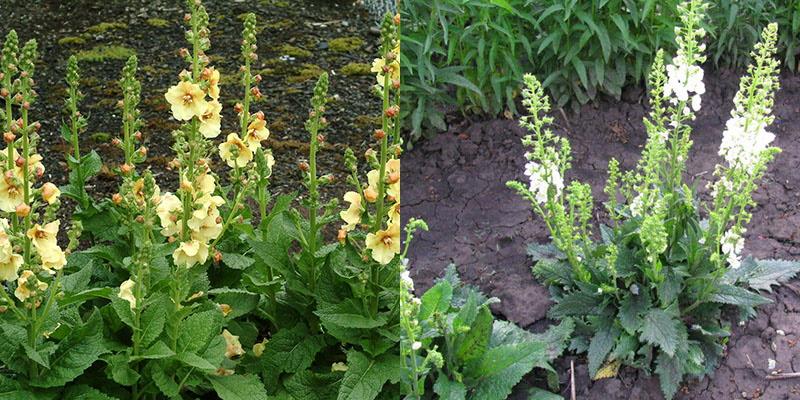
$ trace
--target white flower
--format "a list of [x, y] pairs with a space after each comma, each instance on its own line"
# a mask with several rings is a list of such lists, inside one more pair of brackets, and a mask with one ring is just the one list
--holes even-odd
[[533, 193], [535, 198], [538, 203], [543, 204], [547, 202], [548, 196], [548, 191], [551, 186], [555, 188], [555, 195], [559, 196], [564, 187], [564, 182], [556, 163], [552, 163], [548, 166], [530, 160], [525, 167], [525, 175], [529, 176], [530, 181], [529, 190]]
[[738, 269], [741, 265], [741, 255], [744, 245], [744, 239], [742, 235], [747, 230], [742, 228], [741, 233], [737, 233], [732, 230], [726, 231], [721, 240], [721, 252], [727, 256], [727, 261], [732, 269]]
[[413, 280], [411, 279], [409, 271], [403, 271], [400, 275], [401, 280], [409, 290], [413, 290], [414, 286]]
[[422, 343], [418, 341], [414, 341], [412, 345], [412, 350], [416, 351], [420, 349], [422, 347]]
[[700, 95], [704, 94], [706, 89], [703, 81], [704, 71], [700, 66], [688, 64], [684, 56], [678, 55], [673, 59], [672, 64], [666, 66], [668, 78], [667, 82], [664, 87], [664, 93], [666, 97], [670, 97], [671, 103], [676, 104], [680, 101], [689, 101], [691, 96], [691, 106], [694, 111], [699, 111], [701, 104]]
[[629, 206], [631, 214], [636, 217], [642, 216], [643, 201], [642, 194], [638, 194], [632, 201]]
[[762, 152], [767, 149], [770, 143], [775, 139], [775, 135], [765, 130], [767, 126], [766, 122], [759, 118], [753, 118], [751, 119], [741, 115], [735, 115], [727, 121], [719, 151], [719, 155], [725, 158], [729, 165], [733, 167], [740, 167], [749, 173], [752, 173], [755, 166], [759, 160]]

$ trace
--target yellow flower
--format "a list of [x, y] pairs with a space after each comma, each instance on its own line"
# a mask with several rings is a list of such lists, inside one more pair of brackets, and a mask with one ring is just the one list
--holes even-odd
[[161, 201], [157, 207], [156, 211], [161, 223], [162, 229], [161, 233], [165, 236], [171, 236], [177, 234], [181, 231], [181, 226], [177, 222], [179, 217], [182, 212], [182, 204], [180, 199], [172, 193], [166, 193], [161, 199]]
[[206, 107], [201, 116], [199, 116], [201, 123], [199, 130], [202, 135], [207, 138], [214, 138], [218, 136], [221, 130], [221, 117], [222, 105], [216, 100], [207, 103]]
[[255, 343], [253, 346], [252, 350], [256, 358], [261, 357], [265, 349], [268, 342], [268, 339], [265, 338], [262, 342]]
[[204, 75], [207, 76], [208, 85], [208, 94], [212, 99], [216, 100], [219, 98], [220, 90], [218, 85], [220, 80], [220, 72], [211, 66], [204, 71]]
[[269, 138], [270, 133], [266, 125], [265, 119], [260, 115], [252, 122], [248, 126], [245, 140], [250, 150], [254, 152], [261, 146], [261, 142]]
[[6, 172], [0, 179], [0, 210], [7, 212], [14, 212], [17, 206], [23, 203], [24, 199], [24, 189], [22, 176], [17, 174], [14, 172]]
[[242, 167], [246, 166], [253, 158], [253, 154], [251, 150], [239, 137], [236, 133], [230, 133], [227, 137], [227, 141], [219, 145], [219, 152], [220, 156], [229, 166], [233, 168], [237, 166]]
[[185, 121], [190, 120], [196, 116], [202, 116], [207, 108], [207, 103], [205, 99], [205, 94], [199, 85], [187, 81], [183, 81], [169, 89], [165, 96], [166, 100], [170, 103], [174, 119]]
[[381, 230], [375, 233], [368, 233], [366, 239], [366, 245], [372, 252], [372, 258], [380, 264], [385, 265], [389, 263], [394, 259], [395, 255], [400, 253], [400, 227], [399, 222], [394, 222], [385, 230]]
[[386, 194], [394, 198], [395, 202], [399, 202], [400, 198], [400, 159], [392, 159], [386, 162], [386, 176], [389, 183], [386, 188]]
[[6, 232], [8, 228], [8, 221], [5, 219], [0, 219], [0, 281], [11, 281], [18, 278], [17, 272], [23, 261], [23, 257], [13, 252], [13, 247]]
[[367, 201], [371, 203], [376, 201], [378, 196], [378, 184], [380, 173], [378, 170], [372, 170], [367, 173], [368, 183], [368, 187], [364, 191], [364, 196]]
[[132, 292], [135, 285], [135, 281], [128, 279], [121, 284], [119, 293], [118, 297], [129, 302], [130, 304], [130, 309], [133, 310], [136, 308], [136, 298]]
[[65, 255], [57, 243], [57, 236], [59, 229], [60, 221], [56, 220], [47, 224], [43, 227], [37, 224], [28, 230], [27, 235], [30, 238], [40, 257], [42, 262], [42, 268], [51, 273], [55, 270], [60, 270], [66, 263]]
[[193, 194], [197, 200], [207, 195], [212, 195], [216, 189], [214, 176], [206, 172], [204, 172], [196, 178], [193, 186], [194, 192]]
[[[376, 77], [378, 84], [382, 87], [384, 86], [385, 76], [383, 70], [386, 65], [384, 58], [378, 58], [373, 61], [371, 72], [376, 73]], [[390, 82], [393, 80], [400, 80], [400, 65], [399, 61], [396, 57], [389, 65], [389, 74]]]
[[361, 220], [362, 210], [363, 212], [362, 202], [362, 198], [360, 194], [352, 191], [350, 191], [344, 194], [344, 200], [350, 203], [350, 205], [346, 211], [341, 211], [339, 215], [346, 224], [341, 227], [347, 231], [352, 231]]
[[399, 223], [400, 219], [400, 203], [398, 202], [393, 204], [390, 208], [388, 213], [389, 223], [390, 225], [396, 223], [400, 224]]
[[201, 207], [193, 212], [191, 217], [188, 222], [188, 226], [192, 231], [192, 238], [203, 242], [207, 242], [218, 238], [222, 231], [222, 227], [220, 215], [217, 207], [225, 203], [223, 198], [219, 196], [207, 196], [200, 200]]
[[52, 205], [53, 203], [57, 201], [61, 194], [61, 192], [57, 186], [50, 182], [46, 182], [42, 187], [42, 192], [41, 192], [43, 200]]
[[175, 265], [190, 268], [196, 264], [203, 264], [207, 261], [209, 252], [208, 245], [197, 240], [191, 240], [186, 242], [181, 243], [179, 247], [173, 252], [173, 258]]
[[225, 356], [229, 359], [236, 359], [240, 357], [245, 354], [245, 352], [242, 347], [239, 340], [239, 336], [232, 335], [227, 329], [224, 329], [222, 334], [226, 342], [226, 351]]
[[[47, 283], [39, 281], [35, 277], [34, 273], [29, 270], [24, 270], [17, 281], [17, 288], [15, 291], [15, 297], [23, 302], [36, 294], [37, 290], [42, 291], [46, 290], [48, 286]], [[32, 282], [31, 278], [35, 278]]]

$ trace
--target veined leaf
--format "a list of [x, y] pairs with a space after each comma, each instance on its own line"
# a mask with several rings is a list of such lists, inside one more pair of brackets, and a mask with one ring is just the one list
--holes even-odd
[[465, 383], [469, 381], [474, 388], [473, 395], [475, 399], [490, 400], [503, 400], [507, 398], [513, 388], [535, 365], [546, 362], [546, 348], [544, 343], [535, 341], [511, 345], [504, 345], [491, 348], [487, 351], [482, 360], [470, 366], [465, 372]]
[[669, 357], [673, 357], [681, 339], [677, 326], [682, 324], [665, 311], [659, 308], [651, 308], [644, 316], [640, 330], [641, 334], [640, 338], [646, 342], [660, 347]]
[[442, 314], [447, 312], [449, 308], [453, 293], [453, 286], [446, 280], [441, 280], [422, 295], [420, 309], [418, 315], [418, 320], [427, 320], [433, 313], [437, 312]]
[[380, 357], [376, 359], [371, 359], [362, 353], [351, 349], [347, 354], [347, 361], [348, 369], [343, 377], [337, 400], [371, 400], [377, 397], [386, 381], [399, 382], [399, 371], [400, 360], [398, 356], [389, 354]]
[[260, 379], [254, 375], [240, 375], [237, 374], [229, 376], [223, 376], [207, 375], [207, 378], [219, 397], [223, 400], [267, 400], [268, 398], [265, 388]]
[[718, 303], [735, 305], [745, 307], [754, 307], [760, 305], [771, 303], [773, 301], [746, 289], [731, 285], [721, 284], [716, 289], [715, 293], [712, 295], [711, 300]]

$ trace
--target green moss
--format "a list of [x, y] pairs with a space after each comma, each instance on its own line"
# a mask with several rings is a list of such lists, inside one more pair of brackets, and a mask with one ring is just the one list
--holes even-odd
[[113, 30], [122, 29], [126, 29], [129, 27], [126, 23], [119, 22], [104, 22], [88, 27], [87, 30], [88, 33], [97, 34], [101, 34]]
[[261, 29], [266, 28], [278, 30], [282, 30], [287, 29], [295, 25], [295, 22], [290, 19], [282, 19], [277, 21], [271, 22], [267, 22], [260, 26]]
[[95, 62], [102, 62], [108, 60], [126, 60], [131, 56], [136, 54], [134, 50], [125, 46], [115, 45], [98, 45], [91, 49], [79, 51], [76, 55], [78, 61]]
[[276, 51], [282, 54], [294, 57], [309, 57], [313, 54], [310, 51], [294, 46], [288, 44], [284, 44], [277, 48]]
[[367, 75], [371, 74], [371, 64], [351, 62], [346, 65], [340, 69], [341, 74], [348, 76], [359, 75]]
[[357, 128], [373, 128], [381, 125], [382, 121], [380, 116], [360, 115], [355, 117], [354, 122]]
[[57, 43], [62, 46], [78, 45], [85, 44], [86, 40], [80, 37], [74, 36], [68, 36], [66, 37], [60, 38]]
[[305, 82], [312, 79], [316, 79], [325, 71], [320, 67], [313, 64], [303, 64], [295, 75], [289, 76], [286, 78], [287, 82], [292, 83], [300, 83]]
[[164, 19], [156, 18], [150, 18], [146, 20], [147, 24], [153, 27], [163, 28], [171, 25], [170, 21]]
[[110, 141], [111, 139], [111, 134], [106, 132], [95, 132], [97, 133], [93, 133], [90, 137], [91, 140], [100, 143], [105, 143]]
[[342, 37], [329, 40], [329, 46], [330, 50], [334, 52], [345, 53], [353, 51], [360, 48], [364, 43], [363, 39], [359, 37], [355, 36], [349, 37]]

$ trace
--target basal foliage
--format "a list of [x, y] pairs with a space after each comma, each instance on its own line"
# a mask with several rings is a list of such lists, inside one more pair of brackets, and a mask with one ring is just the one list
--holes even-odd
[[[175, 158], [169, 163], [178, 181], [157, 183], [152, 172], [141, 167], [147, 156], [147, 135], [138, 109], [141, 91], [136, 55], [127, 60], [119, 79], [121, 128], [113, 142], [123, 154], [112, 171], [120, 177], [118, 192], [98, 202], [86, 189], [88, 181], [101, 169], [99, 156], [80, 147], [80, 136], [87, 128], [87, 118], [81, 114], [78, 58], [67, 61], [67, 95], [62, 135], [69, 144], [69, 183], [61, 188], [42, 180], [44, 170], [36, 150], [40, 126], [28, 113], [36, 97], [33, 81], [37, 42], [31, 40], [20, 49], [15, 31], [8, 34], [0, 60], [0, 91], [5, 148], [0, 153], [0, 281], [0, 390], [4, 398], [45, 399], [65, 398], [142, 399], [218, 397], [224, 399], [391, 399], [399, 394], [400, 167], [399, 104], [399, 16], [387, 15], [381, 27], [380, 57], [372, 64], [377, 80], [374, 90], [382, 103], [382, 128], [374, 131], [375, 147], [364, 154], [369, 172], [362, 178], [356, 157], [350, 150], [344, 156], [354, 190], [344, 195], [348, 208], [341, 210], [336, 200], [322, 203], [319, 188], [334, 178], [317, 170], [317, 156], [325, 141], [329, 78], [324, 72], [316, 83], [305, 128], [309, 134], [309, 158], [299, 164], [303, 191], [273, 198], [268, 190], [274, 159], [265, 144], [270, 134], [264, 113], [254, 110], [263, 96], [251, 67], [257, 59], [256, 15], [245, 15], [241, 46], [242, 64], [236, 89], [221, 91], [221, 72], [210, 63], [211, 37], [208, 14], [200, 0], [188, 0], [185, 18], [187, 47], [179, 50], [186, 67], [165, 94], [172, 116], [182, 124], [173, 134]], [[56, 218], [62, 194], [76, 203], [65, 249], [56, 238], [63, 224]], [[236, 132], [222, 132], [222, 105], [233, 103], [238, 125]]]
[[663, 51], [657, 53], [649, 78], [651, 113], [644, 121], [649, 136], [636, 169], [620, 172], [618, 161], [611, 159], [605, 192], [611, 225], [599, 225], [599, 232], [590, 226], [593, 204], [590, 185], [564, 179], [571, 160], [569, 141], [551, 132], [550, 104], [541, 84], [531, 75], [526, 75], [523, 96], [528, 113], [520, 124], [532, 132], [522, 140], [530, 149], [526, 155], [528, 183], [509, 182], [509, 186], [528, 199], [551, 231], [552, 245], [530, 245], [534, 275], [549, 287], [555, 303], [548, 315], [559, 320], [575, 320], [575, 331], [570, 349], [587, 353], [590, 374], [596, 379], [614, 376], [623, 364], [658, 374], [665, 397], [672, 398], [685, 376], [699, 377], [712, 372], [720, 359], [731, 328], [725, 310], [736, 307], [739, 321], [754, 316], [756, 307], [770, 301], [757, 293], [786, 281], [800, 271], [800, 263], [781, 260], [758, 260], [742, 255], [745, 228], [756, 205], [751, 196], [779, 149], [769, 146], [775, 136], [766, 130], [774, 118], [770, 115], [778, 85], [778, 62], [775, 58], [778, 25], [767, 25], [751, 56], [754, 61], [740, 83], [730, 120], [726, 124], [719, 153], [723, 160], [716, 168], [709, 201], [699, 201], [693, 182], [684, 182], [685, 163], [691, 146], [691, 122], [702, 105], [704, 48], [703, 18], [708, 7], [699, 0], [693, 0], [678, 6], [682, 24], [675, 30], [678, 52], [665, 67]]

